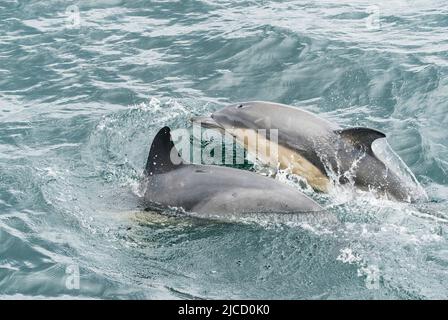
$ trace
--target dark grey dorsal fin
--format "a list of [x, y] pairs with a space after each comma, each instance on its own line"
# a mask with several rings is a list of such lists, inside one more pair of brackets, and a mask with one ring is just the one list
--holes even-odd
[[151, 147], [147, 161], [145, 169], [145, 175], [151, 175], [158, 174], [166, 172], [173, 170], [182, 164], [182, 160], [180, 156], [171, 139], [171, 131], [169, 127], [164, 127], [158, 132], [153, 141]]
[[340, 130], [337, 130], [337, 133], [341, 135], [345, 139], [349, 140], [353, 144], [358, 147], [360, 147], [367, 151], [368, 153], [372, 153], [371, 144], [377, 139], [381, 138], [385, 138], [386, 136], [385, 134], [379, 131], [373, 129], [361, 127], [355, 127], [353, 128], [344, 129]]

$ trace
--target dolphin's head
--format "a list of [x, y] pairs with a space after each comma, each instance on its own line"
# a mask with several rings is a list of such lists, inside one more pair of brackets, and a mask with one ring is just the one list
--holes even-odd
[[254, 119], [260, 118], [260, 121], [266, 117], [257, 116], [258, 108], [257, 109], [258, 104], [255, 102], [247, 102], [245, 103], [238, 103], [227, 106], [213, 113], [208, 117], [195, 117], [191, 119], [192, 122], [201, 124], [201, 126], [208, 128], [212, 128], [221, 130], [230, 129], [247, 129], [253, 127]]

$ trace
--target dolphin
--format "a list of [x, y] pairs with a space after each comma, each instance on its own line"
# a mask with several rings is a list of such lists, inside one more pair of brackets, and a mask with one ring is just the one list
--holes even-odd
[[[256, 150], [256, 146], [252, 145], [245, 137], [254, 133], [261, 138], [257, 132], [261, 129], [267, 130], [278, 129], [277, 142], [278, 152], [276, 165], [283, 169], [289, 168], [291, 172], [300, 176], [307, 180], [308, 184], [318, 191], [327, 192], [334, 181], [341, 184], [351, 183], [363, 190], [372, 191], [379, 196], [383, 196], [400, 201], [411, 202], [424, 199], [422, 191], [405, 184], [403, 180], [375, 155], [372, 149], [372, 143], [376, 140], [387, 136], [383, 133], [373, 129], [358, 127], [344, 129], [339, 126], [308, 111], [282, 104], [258, 101], [233, 104], [217, 111], [209, 116], [192, 118], [192, 122], [199, 122], [203, 127], [212, 128], [228, 132], [251, 153]], [[265, 163], [270, 162], [262, 157], [257, 160]], [[269, 139], [269, 135], [262, 139]]]
[[172, 141], [169, 127], [164, 127], [157, 134], [152, 143], [144, 173], [144, 182], [146, 189], [142, 200], [147, 207], [158, 206], [180, 208], [187, 212], [192, 212], [207, 215], [257, 213], [297, 213], [326, 212], [323, 208], [313, 200], [292, 187], [253, 172], [219, 166], [190, 164], [182, 160]]

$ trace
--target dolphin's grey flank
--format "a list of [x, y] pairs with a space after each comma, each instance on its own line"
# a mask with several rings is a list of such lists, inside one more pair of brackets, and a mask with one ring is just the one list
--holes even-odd
[[323, 208], [313, 200], [292, 187], [252, 172], [225, 167], [206, 165], [198, 165], [185, 163], [180, 157], [171, 139], [169, 127], [163, 127], [154, 138], [151, 148], [145, 170], [145, 182], [147, 187], [144, 197], [144, 201], [146, 205], [156, 204], [168, 207], [180, 207], [186, 211], [212, 215], [226, 213], [288, 213], [311, 212], [324, 212]]
[[373, 190], [381, 195], [386, 195], [400, 201], [412, 202], [424, 198], [421, 192], [405, 185], [398, 175], [393, 172], [380, 160], [375, 156], [371, 145], [376, 139], [385, 138], [384, 134], [376, 130], [365, 128], [352, 128], [344, 129], [310, 112], [298, 108], [276, 103], [262, 102], [245, 102], [228, 106], [214, 113], [209, 117], [200, 117], [191, 119], [195, 122], [201, 122], [205, 127], [225, 130], [233, 134], [240, 143], [245, 145], [249, 152], [254, 149], [244, 138], [248, 131], [253, 133], [260, 129], [278, 129], [278, 160], [281, 169], [290, 168], [292, 172], [305, 178], [314, 189], [324, 192], [328, 191], [330, 183], [329, 175], [337, 176], [338, 182], [343, 184], [352, 181], [359, 188], [365, 190]]

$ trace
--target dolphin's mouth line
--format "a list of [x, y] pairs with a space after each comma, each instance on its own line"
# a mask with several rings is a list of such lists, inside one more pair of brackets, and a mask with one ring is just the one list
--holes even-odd
[[217, 129], [224, 130], [225, 128], [220, 124], [213, 119], [212, 115], [210, 116], [195, 116], [190, 118], [190, 122], [194, 124], [198, 124], [202, 127], [204, 128]]

